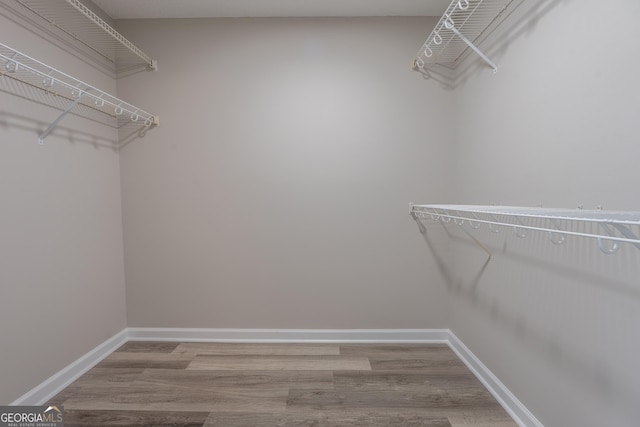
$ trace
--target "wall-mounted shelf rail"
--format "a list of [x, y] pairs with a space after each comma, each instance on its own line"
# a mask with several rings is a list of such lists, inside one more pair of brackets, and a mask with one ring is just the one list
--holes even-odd
[[14, 0], [43, 19], [49, 24], [105, 59], [111, 64], [114, 72], [119, 73], [142, 66], [155, 70], [157, 66], [156, 62], [141, 50], [119, 33], [90, 9], [78, 0]]
[[159, 118], [148, 112], [115, 97], [75, 78], [28, 56], [0, 42], [0, 79], [9, 79], [25, 86], [29, 89], [25, 93], [34, 99], [38, 95], [37, 101], [47, 104], [63, 111], [61, 115], [39, 136], [39, 143], [43, 143], [44, 139], [57, 125], [64, 116], [76, 108], [82, 108], [101, 113], [113, 119], [114, 125], [118, 127], [130, 124], [138, 125], [143, 130], [159, 124]]
[[516, 0], [453, 0], [431, 33], [418, 52], [414, 60], [414, 68], [422, 69], [428, 64], [441, 64], [455, 67], [463, 57], [464, 52], [469, 48], [477, 54], [497, 73], [498, 66], [492, 61], [476, 46], [477, 42], [486, 32], [504, 13]]
[[557, 245], [563, 244], [568, 236], [575, 236], [596, 239], [599, 249], [603, 252], [609, 254], [615, 253], [619, 248], [621, 243], [631, 244], [640, 250], [640, 212], [569, 209], [532, 208], [526, 207], [459, 205], [411, 205], [411, 215], [417, 219], [434, 220], [472, 229], [478, 229], [484, 224], [494, 233], [499, 233], [504, 228], [512, 229], [516, 236], [522, 238], [527, 237], [529, 231], [538, 231], [547, 233], [551, 242]]

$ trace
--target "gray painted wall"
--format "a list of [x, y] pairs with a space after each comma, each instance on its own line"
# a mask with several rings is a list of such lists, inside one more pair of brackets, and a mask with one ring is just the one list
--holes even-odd
[[[612, 210], [640, 210], [638, 193], [640, 146], [640, 88], [637, 77], [640, 55], [638, 50], [640, 3], [630, 0], [610, 4], [596, 0], [529, 1], [525, 22], [513, 32], [500, 34], [490, 51], [501, 67], [497, 76], [488, 71], [476, 72], [457, 89], [456, 201], [460, 203], [501, 204], [574, 208], [581, 204], [592, 209], [599, 205]], [[456, 258], [451, 259], [452, 329], [547, 427], [637, 426], [640, 419], [640, 374], [637, 368], [637, 356], [640, 351], [640, 250], [627, 244], [616, 255], [601, 254], [594, 240], [571, 238], [562, 246], [553, 245], [544, 233], [533, 233], [526, 239], [518, 239], [511, 230], [496, 234], [486, 231], [477, 235], [496, 255], [483, 272], [486, 255], [453, 226]], [[616, 19], [602, 19], [614, 13]]]
[[348, 18], [340, 19], [266, 19], [121, 21], [118, 30], [160, 61], [158, 73], [137, 75], [119, 83], [118, 92], [134, 102], [153, 107], [163, 123], [140, 141], [127, 145], [121, 152], [128, 316], [131, 327], [314, 328], [414, 328], [447, 326], [444, 288], [431, 260], [424, 256], [424, 243], [408, 213], [411, 200], [446, 199], [449, 189], [452, 94], [425, 82], [408, 68], [411, 59], [435, 22], [428, 18]]
[[[68, 116], [41, 147], [36, 141], [39, 134], [60, 112], [9, 93], [16, 93], [7, 76], [0, 78], [0, 381], [0, 404], [8, 404], [124, 328], [126, 321], [119, 157], [112, 144], [117, 141], [117, 130], [83, 118]], [[21, 26], [18, 19], [0, 16], [1, 42], [107, 91], [116, 91], [115, 81], [77, 58], [51, 44], [33, 29]]]

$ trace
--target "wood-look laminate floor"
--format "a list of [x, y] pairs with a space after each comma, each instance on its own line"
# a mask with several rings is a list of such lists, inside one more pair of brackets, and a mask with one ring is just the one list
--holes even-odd
[[252, 344], [128, 342], [52, 399], [49, 404], [64, 405], [66, 426], [295, 426], [415, 426], [448, 427], [517, 427], [500, 405], [446, 345], [300, 344]]

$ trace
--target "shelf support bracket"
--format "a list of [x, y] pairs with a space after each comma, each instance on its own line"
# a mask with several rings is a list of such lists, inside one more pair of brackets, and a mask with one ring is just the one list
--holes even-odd
[[456, 28], [448, 18], [445, 22], [445, 27], [453, 32], [473, 50], [477, 54], [493, 69], [493, 74], [497, 73], [498, 69], [497, 65], [493, 62], [476, 46]]
[[469, 232], [461, 225], [457, 224], [462, 231], [470, 238], [486, 253], [487, 253], [488, 257], [487, 263], [491, 260], [493, 259], [493, 253], [483, 244]]
[[635, 240], [635, 242], [631, 242], [636, 248], [640, 249], [640, 240], [627, 226], [620, 224], [614, 224], [616, 223], [612, 224], [622, 235], [631, 240]]
[[50, 124], [38, 138], [38, 144], [43, 145], [44, 143], [44, 139], [56, 128], [59, 123], [72, 109], [76, 107], [81, 100], [84, 95], [85, 91], [83, 91], [66, 110], [65, 110]]

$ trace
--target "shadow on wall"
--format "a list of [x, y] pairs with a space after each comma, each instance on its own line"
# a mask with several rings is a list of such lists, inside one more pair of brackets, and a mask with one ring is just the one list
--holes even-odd
[[127, 129], [126, 125], [119, 127], [119, 134], [125, 136], [121, 136], [118, 145], [118, 149], [121, 149], [133, 142], [137, 139], [145, 137], [148, 131], [156, 128], [157, 126], [153, 125], [149, 128], [145, 127], [141, 129], [134, 123], [130, 122], [126, 124], [132, 124], [134, 129]]
[[[510, 44], [524, 36], [535, 31], [539, 21], [556, 7], [572, 0], [514, 0], [516, 6], [505, 12], [504, 19], [499, 25], [490, 25], [473, 43], [500, 67], [499, 60], [507, 54]], [[436, 81], [444, 90], [452, 90], [462, 85], [469, 79], [475, 75], [482, 73], [492, 72], [485, 62], [470, 49], [466, 49], [459, 59], [456, 64], [428, 64], [422, 70], [414, 68], [424, 79]]]
[[[640, 275], [640, 265], [635, 258], [633, 245], [629, 244], [626, 251], [621, 251], [611, 255], [602, 254], [596, 250], [597, 246], [593, 241], [592, 251], [587, 251], [580, 249], [579, 240], [566, 244], [575, 255], [575, 257], [566, 256], [554, 259], [546, 257], [550, 250], [561, 248], [560, 244], [551, 240], [555, 237], [541, 232], [533, 233], [520, 243], [514, 240], [512, 235], [507, 235], [503, 238], [500, 248], [495, 245], [489, 249], [461, 226], [453, 225], [458, 229], [464, 232], [470, 239], [465, 238], [452, 233], [449, 227], [437, 221], [451, 241], [468, 247], [481, 249], [488, 253], [488, 259], [481, 269], [480, 273], [484, 271], [495, 254], [534, 268], [572, 279], [577, 279], [582, 283], [597, 287], [604, 291], [614, 291], [621, 295], [632, 298], [640, 303], [640, 285], [631, 279]], [[481, 279], [481, 275], [465, 284], [473, 289]], [[616, 277], [607, 273], [614, 269], [626, 277]], [[426, 227], [422, 223], [421, 226], [425, 230], [423, 235], [427, 240]], [[429, 245], [432, 252], [435, 257], [435, 249]], [[587, 270], [584, 266], [591, 266]]]
[[[552, 245], [546, 233], [534, 233], [523, 240], [503, 232], [500, 236], [487, 232], [482, 241], [491, 241], [492, 245], [485, 245], [472, 236], [461, 236], [451, 231], [463, 228], [452, 223], [439, 225], [434, 222], [432, 231], [419, 219], [414, 218], [426, 245], [449, 289], [460, 300], [465, 301], [498, 328], [508, 333], [514, 342], [536, 353], [581, 387], [598, 391], [602, 397], [615, 401], [627, 408], [636, 408], [638, 391], [632, 375], [622, 377], [618, 366], [611, 366], [615, 362], [571, 349], [562, 338], [565, 330], [550, 333], [533, 322], [517, 309], [506, 305], [497, 288], [484, 277], [489, 270], [494, 273], [508, 263], [521, 265], [522, 271], [540, 271], [541, 277], [562, 276], [570, 282], [546, 283], [541, 288], [533, 291], [546, 298], [558, 298], [574, 290], [561, 288], [573, 281], [581, 287], [590, 286], [599, 294], [609, 294], [618, 299], [625, 299], [632, 305], [640, 305], [640, 284], [636, 282], [640, 274], [640, 249], [628, 244], [625, 250], [613, 255], [600, 254], [594, 241], [585, 242], [580, 238], [561, 246]], [[470, 252], [486, 250], [493, 254], [487, 256], [485, 262], [461, 266], [456, 253], [445, 255], [435, 242], [438, 232]], [[562, 315], [561, 310], [571, 311], [571, 307], [550, 304], [546, 307], [539, 307], [544, 312], [549, 309], [552, 316]], [[515, 292], [521, 291], [526, 294], [532, 289], [520, 289], [528, 286], [526, 281], [515, 276], [509, 285], [521, 285]], [[555, 256], [558, 252], [578, 252], [574, 259]], [[606, 272], [619, 271], [621, 277], [613, 277]], [[470, 276], [465, 278], [459, 273], [465, 268]], [[492, 269], [492, 261], [500, 264]], [[598, 333], [590, 330], [589, 334]], [[485, 260], [484, 253], [480, 259]]]
[[[118, 140], [113, 140], [86, 132], [81, 131], [58, 125], [50, 135], [54, 135], [59, 139], [66, 139], [70, 144], [81, 143], [92, 145], [97, 148], [107, 148], [116, 152], [119, 150]], [[33, 118], [12, 113], [0, 110], [0, 128], [7, 129], [12, 128], [26, 131], [33, 132], [33, 142], [35, 146], [38, 142], [38, 137], [46, 128], [50, 123], [44, 122]]]

